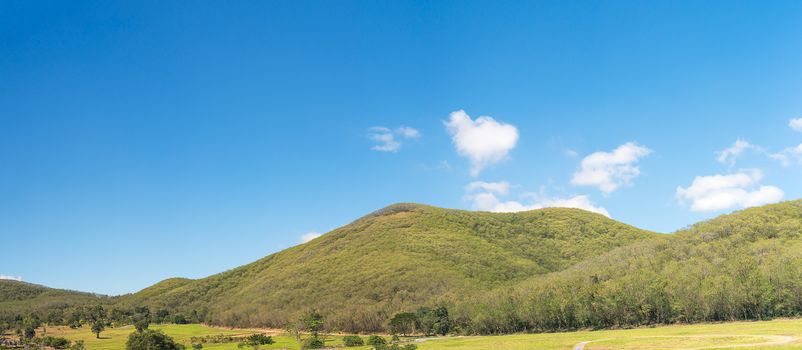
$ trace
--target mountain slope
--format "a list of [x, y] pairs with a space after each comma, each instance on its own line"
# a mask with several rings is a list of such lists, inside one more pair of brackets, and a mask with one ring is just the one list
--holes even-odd
[[160, 284], [155, 294], [151, 288], [122, 298], [121, 304], [135, 305], [141, 303], [188, 312], [195, 310], [204, 314], [212, 323], [236, 326], [281, 326], [304, 310], [314, 307], [326, 315], [330, 325], [345, 331], [380, 329], [392, 313], [437, 303], [452, 304], [498, 287], [522, 281], [531, 277], [565, 269], [585, 259], [640, 240], [655, 238], [657, 234], [635, 228], [599, 215], [576, 209], [544, 209], [519, 213], [487, 213], [445, 209], [413, 204], [397, 204], [378, 211], [305, 244], [290, 248], [247, 265], [199, 280]]
[[86, 293], [68, 290], [55, 289], [29, 283], [11, 280], [0, 280], [0, 319], [4, 319], [14, 315], [23, 315], [32, 312], [37, 312], [58, 308], [62, 309], [67, 307], [89, 305], [108, 301], [107, 297]]
[[458, 312], [473, 321], [474, 331], [482, 333], [525, 331], [544, 331], [592, 327], [603, 328], [662, 323], [716, 321], [743, 319], [759, 319], [784, 316], [802, 316], [802, 201], [798, 200], [748, 209], [700, 223], [677, 233], [635, 243], [589, 259], [562, 271], [529, 279], [512, 288], [502, 288], [480, 297], [473, 303], [464, 303]]

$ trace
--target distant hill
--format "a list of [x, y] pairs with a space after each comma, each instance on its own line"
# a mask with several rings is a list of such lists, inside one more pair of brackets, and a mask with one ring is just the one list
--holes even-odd
[[0, 319], [10, 315], [25, 314], [32, 312], [39, 312], [55, 308], [63, 308], [109, 302], [107, 297], [94, 294], [67, 290], [49, 288], [44, 286], [13, 280], [0, 280]]
[[174, 279], [165, 281], [137, 293], [122, 297], [119, 304], [132, 306], [144, 303], [154, 308], [166, 308], [188, 313], [194, 310], [213, 323], [234, 326], [267, 326], [280, 327], [303, 311], [314, 308], [325, 314], [330, 325], [345, 331], [381, 329], [388, 317], [397, 312], [413, 310], [424, 305], [454, 304], [498, 287], [511, 285], [533, 277], [565, 269], [586, 259], [641, 240], [655, 238], [657, 234], [620, 223], [600, 215], [577, 209], [552, 208], [516, 213], [489, 213], [446, 209], [414, 204], [397, 204], [382, 209], [326, 234], [310, 242], [290, 248], [247, 265], [199, 280]]
[[501, 288], [480, 297], [475, 302], [461, 304], [460, 313], [474, 320], [475, 331], [484, 333], [524, 331], [546, 331], [562, 329], [622, 327], [661, 323], [719, 321], [795, 316], [802, 316], [802, 200], [797, 200], [744, 210], [703, 222], [673, 234], [631, 244], [591, 258], [562, 271], [529, 279], [512, 288]]

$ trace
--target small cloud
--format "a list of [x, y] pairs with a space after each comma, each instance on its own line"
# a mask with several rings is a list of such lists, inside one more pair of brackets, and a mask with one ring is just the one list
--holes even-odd
[[613, 192], [621, 186], [630, 184], [632, 180], [640, 175], [640, 170], [637, 164], [640, 158], [647, 156], [653, 151], [634, 142], [628, 142], [618, 147], [611, 152], [605, 152], [599, 151], [586, 156], [581, 162], [580, 168], [574, 173], [571, 182], [574, 185], [585, 185], [598, 187], [603, 193], [608, 194]]
[[492, 182], [474, 181], [469, 184], [466, 188], [467, 192], [473, 192], [480, 189], [487, 192], [495, 193], [501, 195], [506, 195], [509, 191], [510, 187], [509, 183], [505, 181], [499, 182]]
[[789, 122], [789, 127], [793, 130], [798, 132], [802, 132], [802, 118], [797, 118], [793, 119], [790, 119]]
[[732, 166], [735, 165], [737, 158], [746, 150], [751, 149], [761, 151], [761, 147], [751, 144], [743, 139], [739, 139], [734, 142], [732, 146], [721, 151], [717, 152], [718, 156], [717, 160], [721, 163], [728, 163]]
[[507, 158], [509, 151], [516, 146], [518, 139], [518, 131], [515, 126], [497, 121], [489, 116], [481, 116], [474, 121], [461, 109], [450, 114], [450, 118], [445, 124], [447, 131], [451, 136], [458, 153], [470, 159], [470, 174], [477, 177], [484, 168], [502, 161]]
[[308, 232], [310, 233], [306, 233], [300, 236], [300, 242], [302, 243], [306, 243], [312, 240], [321, 236], [323, 234], [316, 232]]
[[419, 138], [421, 135], [419, 131], [413, 128], [404, 126], [399, 127], [394, 130], [392, 130], [386, 127], [378, 126], [376, 127], [372, 127], [368, 129], [368, 137], [369, 139], [378, 143], [371, 148], [372, 150], [384, 152], [396, 152], [400, 149], [402, 144], [396, 137], [397, 136], [407, 139], [412, 139]]
[[22, 281], [22, 277], [18, 276], [10, 276], [8, 275], [0, 274], [0, 280], [7, 280]]
[[563, 152], [564, 155], [569, 157], [574, 158], [578, 156], [578, 152], [576, 150], [570, 149], [565, 149]]
[[787, 167], [791, 165], [792, 161], [795, 160], [800, 163], [802, 163], [802, 143], [794, 147], [789, 147], [777, 153], [767, 154], [772, 159], [780, 162], [783, 167]]
[[550, 207], [576, 208], [598, 213], [605, 216], [610, 217], [609, 213], [605, 208], [595, 205], [587, 195], [578, 195], [567, 198], [553, 197], [534, 195], [530, 193], [525, 194], [526, 196], [533, 197], [532, 203], [526, 204], [519, 201], [512, 200], [506, 201], [499, 198], [498, 196], [503, 196], [508, 193], [510, 186], [508, 182], [496, 182], [492, 183], [484, 182], [473, 182], [466, 187], [466, 194], [465, 198], [471, 202], [471, 206], [475, 210], [495, 212], [516, 212], [540, 209]]
[[784, 193], [780, 188], [773, 186], [757, 186], [763, 176], [762, 170], [756, 169], [746, 169], [733, 174], [723, 175], [699, 176], [694, 179], [691, 185], [687, 188], [677, 187], [676, 196], [679, 202], [691, 201], [691, 211], [700, 212], [715, 211], [739, 207], [744, 208], [778, 202], [783, 199]]
[[405, 138], [419, 138], [421, 135], [419, 131], [415, 129], [410, 127], [403, 126], [401, 127], [396, 128], [395, 133]]

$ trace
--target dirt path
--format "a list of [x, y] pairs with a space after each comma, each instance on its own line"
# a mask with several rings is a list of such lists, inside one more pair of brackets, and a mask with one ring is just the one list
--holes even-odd
[[581, 342], [575, 345], [572, 350], [584, 350], [585, 345], [591, 342], [589, 341], [583, 341], [585, 342]]

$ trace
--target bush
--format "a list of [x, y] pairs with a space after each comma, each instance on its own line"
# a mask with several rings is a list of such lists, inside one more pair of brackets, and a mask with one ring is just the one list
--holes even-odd
[[303, 344], [302, 345], [302, 349], [320, 349], [324, 347], [324, 341], [318, 337], [313, 336], [305, 340]]
[[238, 347], [242, 348], [243, 347], [249, 346], [257, 350], [261, 345], [269, 345], [274, 343], [274, 342], [271, 336], [267, 336], [261, 333], [257, 333], [247, 337], [241, 342], [239, 343]]
[[375, 346], [380, 345], [386, 345], [386, 341], [383, 337], [375, 335], [370, 335], [372, 336], [369, 336], [367, 341], [367, 345]]
[[362, 338], [358, 336], [354, 335], [350, 335], [348, 336], [344, 336], [343, 338], [343, 342], [346, 347], [351, 347], [360, 346], [364, 345], [364, 342]]
[[181, 344], [176, 343], [172, 338], [159, 331], [149, 330], [150, 329], [139, 332], [134, 332], [130, 334], [126, 343], [126, 350], [185, 350], [185, 347]]
[[373, 348], [376, 350], [415, 350], [417, 349], [417, 345], [413, 344], [407, 344], [403, 345], [395, 344], [390, 345], [382, 344], [383, 345], [378, 345]]
[[42, 339], [42, 343], [43, 345], [57, 349], [66, 349], [70, 347], [71, 343], [68, 339], [60, 337], [55, 337], [47, 336]]

